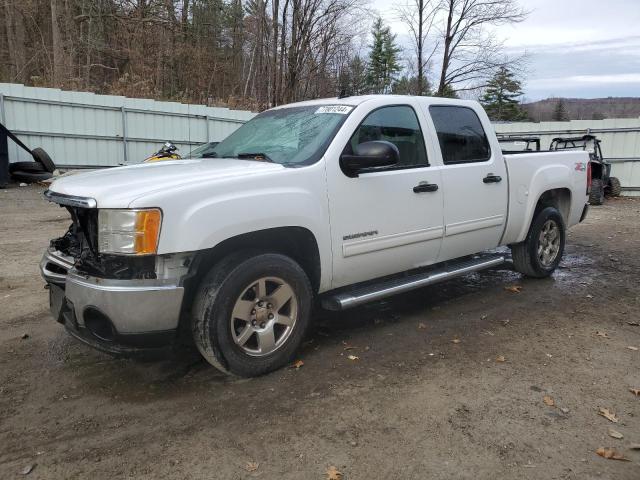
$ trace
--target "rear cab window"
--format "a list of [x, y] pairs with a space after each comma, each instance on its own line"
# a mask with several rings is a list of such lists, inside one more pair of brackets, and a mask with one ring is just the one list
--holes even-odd
[[444, 165], [485, 162], [491, 159], [491, 151], [486, 133], [479, 118], [473, 109], [461, 106], [433, 105], [428, 108], [436, 130]]

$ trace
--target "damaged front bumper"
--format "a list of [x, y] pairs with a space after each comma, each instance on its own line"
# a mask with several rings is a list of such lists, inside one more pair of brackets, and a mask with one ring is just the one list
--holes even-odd
[[55, 319], [66, 327], [70, 334], [91, 346], [110, 353], [121, 354], [135, 353], [147, 349], [155, 349], [168, 346], [175, 340], [180, 317], [184, 293], [184, 288], [181, 283], [185, 270], [183, 258], [178, 258], [171, 262], [162, 262], [162, 274], [153, 279], [107, 279], [84, 274], [74, 269], [74, 259], [50, 247], [45, 253], [40, 265], [42, 275], [49, 286], [50, 308]]

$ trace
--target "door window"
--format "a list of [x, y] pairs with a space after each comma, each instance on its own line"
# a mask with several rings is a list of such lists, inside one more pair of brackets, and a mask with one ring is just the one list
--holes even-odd
[[477, 115], [471, 108], [456, 106], [431, 106], [429, 110], [436, 129], [444, 164], [453, 164], [477, 162], [484, 162], [490, 159], [490, 149], [487, 137], [480, 120]]
[[357, 145], [368, 141], [381, 140], [391, 142], [398, 148], [400, 160], [397, 166], [390, 167], [389, 169], [406, 168], [412, 168], [428, 166], [428, 162], [422, 133], [414, 110], [408, 106], [391, 106], [377, 109], [371, 113], [364, 119], [351, 138], [349, 143], [345, 149], [345, 153], [353, 153]]

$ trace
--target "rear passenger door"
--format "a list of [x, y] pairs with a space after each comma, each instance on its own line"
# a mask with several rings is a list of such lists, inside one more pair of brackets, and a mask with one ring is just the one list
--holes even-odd
[[[471, 107], [455, 105], [430, 105], [429, 110], [437, 135], [442, 161], [442, 173], [444, 197], [444, 214], [445, 232], [439, 260], [443, 261], [493, 248], [499, 244], [507, 218], [508, 184], [506, 168], [501, 153], [491, 149], [486, 132], [477, 112]], [[482, 114], [487, 123], [486, 115]]]

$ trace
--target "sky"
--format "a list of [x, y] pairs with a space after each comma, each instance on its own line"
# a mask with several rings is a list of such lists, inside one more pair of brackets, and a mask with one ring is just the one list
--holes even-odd
[[[516, 56], [526, 54], [527, 62], [523, 85], [526, 100], [531, 101], [552, 97], [596, 98], [614, 96], [640, 96], [640, 0], [519, 0], [520, 5], [531, 14], [520, 24], [495, 27], [495, 34], [503, 40], [507, 53]], [[406, 29], [393, 12], [393, 5], [404, 3], [408, 0], [373, 0], [372, 5], [389, 25], [402, 45], [409, 46], [410, 40]]]

